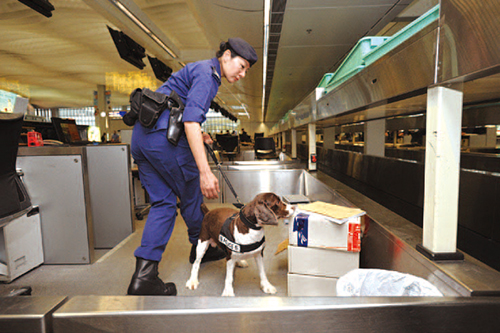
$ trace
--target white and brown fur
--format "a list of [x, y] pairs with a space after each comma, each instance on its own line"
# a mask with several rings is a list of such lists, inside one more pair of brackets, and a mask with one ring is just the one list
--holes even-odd
[[[196, 259], [193, 264], [190, 278], [186, 284], [186, 288], [193, 290], [199, 286], [198, 274], [201, 261], [209, 245], [216, 246], [220, 245], [218, 237], [222, 227], [227, 218], [231, 217], [237, 210], [229, 208], [219, 208], [209, 211], [205, 208], [207, 211], [204, 217], [196, 251]], [[240, 213], [244, 215], [247, 219], [259, 227], [267, 225], [277, 225], [280, 218], [291, 216], [293, 212], [292, 206], [283, 203], [279, 197], [273, 193], [263, 193], [258, 195], [249, 203], [243, 207]], [[228, 249], [225, 285], [222, 296], [234, 296], [233, 281], [233, 275], [235, 266], [244, 267], [248, 266], [245, 259], [253, 257], [258, 267], [260, 276], [260, 286], [265, 293], [272, 294], [276, 294], [276, 289], [268, 280], [265, 271], [263, 260], [264, 243], [258, 249], [245, 253], [236, 253]], [[250, 228], [243, 223], [238, 215], [230, 224], [230, 229], [234, 236], [235, 243], [243, 245], [250, 244], [260, 241], [263, 237], [264, 229], [256, 230]]]

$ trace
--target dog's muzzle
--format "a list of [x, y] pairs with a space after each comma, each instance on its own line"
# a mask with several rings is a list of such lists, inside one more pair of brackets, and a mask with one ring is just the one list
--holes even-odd
[[296, 206], [288, 204], [286, 204], [286, 206], [285, 210], [287, 213], [288, 214], [284, 217], [287, 218], [293, 215], [295, 211], [296, 207]]

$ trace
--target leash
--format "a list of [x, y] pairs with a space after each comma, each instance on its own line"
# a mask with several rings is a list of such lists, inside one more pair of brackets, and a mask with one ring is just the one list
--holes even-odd
[[244, 205], [241, 202], [239, 198], [231, 184], [229, 180], [223, 171], [221, 166], [214, 152], [210, 146], [206, 143], [204, 141], [204, 144], [206, 148], [211, 156], [214, 162], [217, 166], [224, 179], [232, 193], [235, 197], [237, 201], [237, 203], [233, 203], [234, 206], [241, 209]]

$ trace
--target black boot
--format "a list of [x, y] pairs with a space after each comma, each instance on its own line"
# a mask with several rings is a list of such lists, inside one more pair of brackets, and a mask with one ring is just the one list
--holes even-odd
[[[201, 263], [202, 263], [219, 260], [224, 258], [228, 255], [225, 252], [218, 247], [213, 247], [209, 245], [209, 246], [202, 259]], [[198, 245], [194, 244], [192, 245], [189, 261], [192, 265], [196, 259], [196, 250], [197, 246]]]
[[147, 260], [142, 258], [137, 257], [135, 274], [134, 273], [127, 292], [128, 295], [156, 295], [175, 296], [177, 292], [175, 284], [171, 282], [165, 284], [158, 276], [158, 261]]

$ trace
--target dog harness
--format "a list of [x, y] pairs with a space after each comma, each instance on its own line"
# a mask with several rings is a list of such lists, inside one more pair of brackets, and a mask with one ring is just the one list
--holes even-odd
[[256, 226], [252, 223], [241, 213], [236, 213], [229, 217], [224, 223], [222, 227], [218, 238], [223, 250], [228, 254], [230, 249], [230, 251], [238, 253], [244, 253], [253, 251], [260, 247], [265, 241], [265, 236], [263, 236], [261, 240], [255, 243], [247, 244], [239, 244], [235, 243], [234, 235], [230, 232], [230, 224], [239, 214], [240, 218], [245, 225], [254, 230], [259, 230], [263, 228]]

